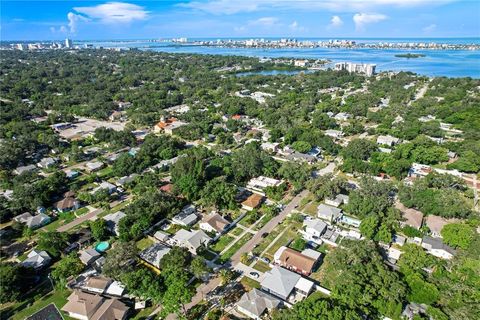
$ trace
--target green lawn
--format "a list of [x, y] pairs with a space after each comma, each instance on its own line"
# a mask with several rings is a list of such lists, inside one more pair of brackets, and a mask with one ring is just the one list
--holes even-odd
[[137, 248], [141, 251], [149, 247], [154, 244], [154, 241], [147, 237], [146, 238], [142, 238], [142, 239], [136, 242], [136, 244]]
[[258, 231], [259, 230], [274, 217], [271, 215], [265, 214], [267, 215], [262, 216], [261, 220], [257, 223], [253, 229], [254, 230]]
[[234, 236], [238, 236], [245, 230], [241, 229], [243, 228], [237, 227], [235, 228], [231, 231], [228, 233], [234, 235]]
[[98, 171], [97, 171], [96, 175], [102, 178], [106, 176], [109, 176], [112, 172], [113, 171], [112, 167], [109, 166], [105, 168]]
[[75, 213], [79, 216], [87, 212], [88, 212], [88, 208], [84, 207], [75, 211], [62, 213], [59, 213], [57, 220], [56, 220], [42, 228], [42, 230], [49, 231], [53, 231], [57, 229], [59, 227], [72, 221], [76, 218]]
[[[26, 300], [26, 301], [18, 303], [12, 306], [12, 308], [3, 309], [1, 312], [3, 319], [4, 315], [7, 319], [10, 315], [9, 314], [11, 311], [11, 319], [16, 320], [22, 320], [38, 311], [53, 302], [59, 310], [67, 303], [67, 297], [71, 294], [67, 289], [63, 290], [57, 289], [53, 292], [51, 292], [39, 298], [35, 297]], [[60, 311], [65, 319], [72, 319], [61, 311]]]
[[271, 269], [268, 264], [262, 261], [258, 261], [253, 267], [255, 269], [261, 272], [266, 272], [270, 270], [272, 270]]
[[198, 254], [207, 260], [209, 260], [209, 261], [215, 258], [217, 256], [214, 253], [209, 250], [205, 250]]
[[271, 246], [265, 254], [265, 257], [269, 258], [271, 261], [273, 258], [273, 256], [276, 251], [282, 246], [286, 246], [287, 245], [289, 241], [294, 239], [298, 236], [297, 231], [298, 226], [296, 223], [292, 223], [287, 226], [287, 231]]
[[223, 250], [224, 250], [226, 246], [230, 244], [231, 242], [235, 240], [233, 237], [227, 234], [222, 236], [221, 236], [217, 242], [209, 248], [213, 251], [217, 253], [219, 253]]
[[221, 255], [220, 260], [221, 262], [225, 262], [231, 258], [240, 248], [241, 247], [253, 237], [252, 234], [248, 233], [241, 238], [231, 247], [223, 254]]
[[304, 207], [303, 212], [313, 217], [316, 217], [317, 215], [317, 208], [319, 204], [318, 202], [313, 201]]
[[284, 230], [286, 226], [282, 224], [275, 227], [275, 229], [264, 239], [263, 239], [257, 247], [253, 249], [253, 253], [257, 255], [258, 255], [263, 252], [274, 239]]
[[259, 282], [248, 277], [243, 277], [240, 281], [240, 282], [246, 289], [246, 290], [250, 291], [251, 289], [255, 288], [259, 289], [261, 287]]
[[142, 320], [149, 316], [156, 308], [156, 306], [151, 306], [139, 311], [139, 312], [134, 315], [131, 319], [134, 320]]

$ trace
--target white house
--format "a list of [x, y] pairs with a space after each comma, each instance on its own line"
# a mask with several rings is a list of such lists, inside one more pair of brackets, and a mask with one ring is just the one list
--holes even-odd
[[318, 217], [331, 223], [335, 222], [336, 220], [340, 218], [342, 211], [341, 209], [331, 206], [324, 204], [320, 204], [317, 208], [317, 215]]
[[281, 304], [281, 300], [269, 294], [255, 288], [250, 291], [243, 294], [239, 301], [236, 304], [237, 310], [241, 313], [247, 316], [251, 319], [260, 320], [262, 315], [276, 308]]
[[200, 224], [200, 229], [201, 229], [207, 232], [212, 232], [218, 234], [220, 234], [227, 230], [230, 224], [231, 223], [219, 214], [215, 212], [212, 212], [212, 213], [204, 218]]
[[271, 270], [266, 272], [263, 279], [260, 284], [263, 291], [267, 292], [287, 302], [290, 297], [303, 298], [307, 297], [311, 292], [314, 286], [313, 282], [301, 276], [301, 275], [278, 266], [274, 266]]
[[51, 261], [50, 257], [46, 251], [41, 251], [34, 249], [27, 255], [27, 259], [24, 260], [21, 264], [25, 267], [30, 267], [36, 270], [42, 269], [43, 268], [49, 265]]
[[191, 205], [187, 205], [172, 219], [173, 223], [184, 226], [190, 226], [194, 224], [197, 221], [198, 217], [196, 214], [196, 210], [195, 206]]
[[212, 240], [209, 236], [205, 234], [205, 232], [201, 230], [190, 231], [183, 229], [179, 229], [172, 239], [175, 244], [181, 247], [187, 248], [192, 254], [196, 254], [198, 249], [202, 247], [207, 245]]
[[277, 187], [284, 183], [282, 182], [284, 181], [276, 179], [263, 176], [260, 176], [256, 178], [253, 178], [248, 182], [246, 187], [251, 191], [262, 195], [265, 195], [265, 189], [268, 187]]
[[112, 213], [105, 216], [103, 218], [106, 222], [107, 227], [110, 232], [118, 236], [120, 234], [119, 233], [118, 229], [120, 220], [126, 216], [126, 214], [122, 211], [118, 211], [113, 213]]
[[399, 139], [395, 137], [389, 135], [383, 136], [385, 135], [381, 135], [377, 137], [377, 144], [383, 145], [387, 145], [391, 147], [399, 142]]
[[320, 238], [326, 230], [327, 228], [327, 224], [323, 221], [319, 219], [307, 219], [309, 220], [304, 220], [303, 225], [304, 229], [304, 233], [303, 233], [305, 240], [310, 241], [317, 242], [321, 242]]
[[333, 138], [338, 139], [342, 138], [344, 135], [345, 134], [341, 131], [340, 130], [328, 129], [329, 130], [325, 130], [325, 135], [329, 136]]
[[456, 253], [454, 249], [443, 243], [441, 239], [437, 239], [427, 236], [425, 236], [422, 240], [422, 247], [426, 249], [428, 253], [432, 254], [433, 256], [448, 260], [452, 259]]

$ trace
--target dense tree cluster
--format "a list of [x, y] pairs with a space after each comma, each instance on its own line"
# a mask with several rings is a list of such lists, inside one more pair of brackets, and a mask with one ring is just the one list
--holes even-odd
[[405, 206], [417, 208], [425, 214], [430, 215], [438, 215], [447, 218], [467, 218], [471, 213], [471, 207], [462, 191], [466, 189], [465, 183], [461, 180], [450, 175], [444, 175], [435, 173], [431, 173], [423, 179], [419, 179], [414, 182], [413, 186], [401, 186], [398, 195], [400, 200]]

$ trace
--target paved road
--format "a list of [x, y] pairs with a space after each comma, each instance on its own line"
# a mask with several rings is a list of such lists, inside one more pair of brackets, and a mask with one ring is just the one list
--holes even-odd
[[[57, 228], [58, 233], [59, 232], [63, 232], [67, 231], [76, 226], [79, 225], [88, 220], [93, 220], [100, 214], [105, 210], [103, 209], [96, 209], [92, 211], [79, 217], [69, 223], [66, 224]], [[121, 200], [117, 200], [111, 203], [110, 204], [110, 208], [112, 208], [122, 203], [131, 199], [132, 197], [133, 196], [129, 195]]]
[[[260, 243], [264, 239], [260, 236], [265, 232], [270, 233], [278, 224], [282, 222], [289, 213], [299, 205], [301, 200], [308, 194], [308, 191], [304, 190], [291, 201], [280, 214], [272, 219], [261, 229], [244, 245], [231, 257], [231, 265], [234, 266], [240, 263], [240, 258], [243, 253], [247, 252], [251, 252], [256, 244]], [[197, 292], [190, 303], [184, 307], [187, 311], [200, 302], [221, 283], [221, 279], [218, 277], [212, 279], [208, 282], [197, 287]], [[152, 316], [160, 312], [161, 306], [151, 313]], [[165, 319], [169, 320], [176, 319], [175, 315], [171, 314]]]
[[57, 228], [58, 233], [59, 232], [63, 232], [67, 231], [84, 222], [92, 219], [105, 210], [102, 209], [96, 209], [92, 211], [79, 217], [69, 223], [66, 224]]
[[242, 254], [252, 252], [255, 246], [263, 240], [261, 236], [265, 233], [269, 233], [280, 223], [284, 220], [287, 215], [291, 213], [293, 209], [294, 209], [299, 205], [301, 200], [309, 193], [306, 189], [299, 194], [286, 206], [282, 212], [272, 219], [262, 228], [244, 245], [231, 257], [231, 263], [233, 266], [239, 263]]

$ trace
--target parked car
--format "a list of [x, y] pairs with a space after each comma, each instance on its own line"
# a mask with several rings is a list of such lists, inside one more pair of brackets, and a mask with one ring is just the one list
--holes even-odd
[[250, 272], [250, 274], [253, 278], [258, 279], [259, 277], [259, 273], [255, 272]]

